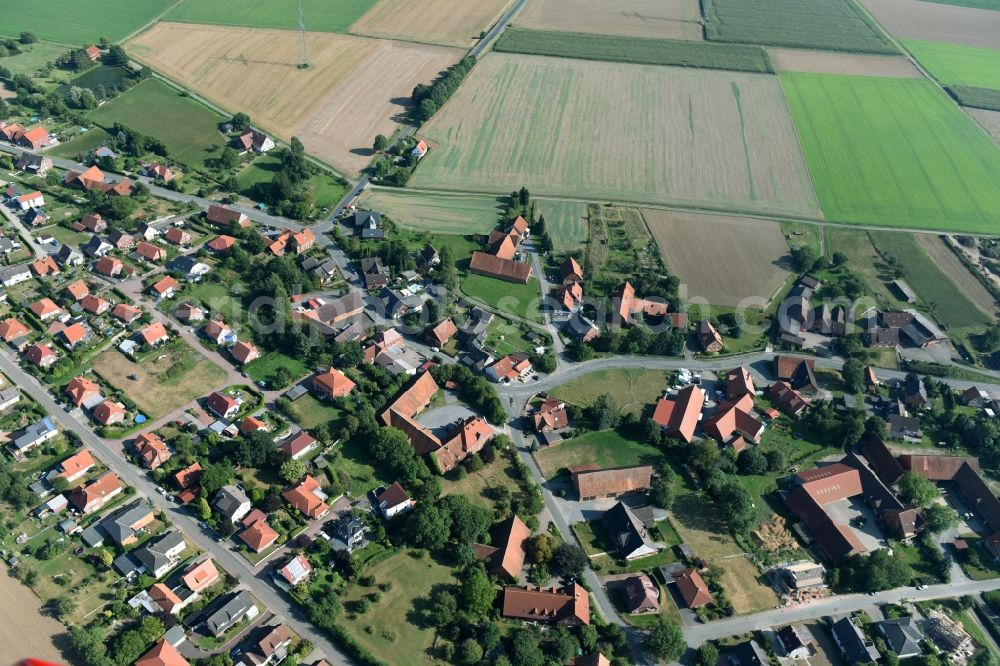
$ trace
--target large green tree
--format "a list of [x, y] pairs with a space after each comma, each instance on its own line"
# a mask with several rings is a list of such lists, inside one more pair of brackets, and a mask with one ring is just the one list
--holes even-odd
[[936, 486], [929, 480], [925, 477], [913, 471], [907, 471], [902, 476], [897, 483], [902, 498], [911, 504], [918, 506], [926, 506], [939, 496]]
[[649, 656], [655, 659], [668, 662], [678, 661], [685, 651], [687, 646], [680, 628], [674, 621], [661, 618], [654, 625], [644, 644], [644, 649]]

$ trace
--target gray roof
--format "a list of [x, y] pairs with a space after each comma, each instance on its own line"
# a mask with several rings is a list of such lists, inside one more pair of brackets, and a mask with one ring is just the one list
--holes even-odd
[[831, 631], [846, 660], [851, 663], [875, 662], [881, 657], [873, 643], [866, 638], [857, 625], [853, 623], [849, 617], [844, 617], [832, 624]]
[[81, 533], [81, 538], [88, 547], [98, 547], [103, 543], [104, 535], [102, 531], [98, 529], [98, 525], [91, 525], [83, 530]]
[[22, 433], [13, 440], [11, 444], [15, 450], [20, 451], [27, 449], [34, 445], [38, 440], [49, 432], [54, 431], [55, 427], [47, 416], [40, 421], [30, 425], [23, 429]]
[[377, 226], [381, 226], [380, 211], [363, 211], [359, 210], [355, 212], [354, 219], [354, 227], [361, 227], [367, 224], [371, 221]]
[[183, 543], [183, 536], [177, 530], [172, 530], [148, 542], [141, 548], [134, 551], [135, 556], [147, 569], [151, 573], [169, 564], [170, 560], [166, 554], [171, 549]]
[[128, 575], [139, 570], [140, 565], [130, 553], [124, 553], [113, 559], [113, 567], [123, 575]]
[[916, 623], [912, 617], [901, 618], [876, 622], [875, 626], [886, 641], [890, 649], [900, 657], [905, 658], [922, 654], [920, 643], [922, 636]]
[[728, 654], [729, 661], [736, 666], [767, 666], [770, 662], [767, 654], [753, 639], [739, 644], [733, 647]]
[[211, 633], [215, 636], [219, 636], [242, 619], [249, 609], [254, 605], [252, 597], [248, 591], [244, 590], [222, 599], [219, 605], [210, 613], [205, 616], [204, 623]]
[[83, 246], [83, 253], [91, 257], [96, 257], [113, 249], [113, 246], [96, 235], [91, 237], [89, 241]]
[[602, 518], [603, 524], [616, 548], [622, 556], [627, 557], [638, 549], [644, 546], [655, 548], [654, 544], [649, 540], [645, 527], [628, 506], [619, 500], [612, 508], [605, 512]]
[[241, 490], [233, 485], [227, 485], [220, 489], [213, 501], [213, 507], [228, 518], [231, 518], [239, 509], [242, 505], [250, 502], [249, 497]]
[[141, 500], [136, 500], [130, 504], [118, 509], [101, 520], [96, 526], [117, 545], [121, 545], [125, 540], [134, 534], [131, 526], [152, 512], [149, 506]]
[[80, 252], [68, 245], [63, 244], [55, 255], [55, 259], [61, 263], [64, 264], [68, 262], [70, 263], [82, 261], [83, 256]]
[[338, 523], [334, 532], [331, 542], [335, 551], [344, 551], [351, 552], [356, 548], [359, 542], [363, 540], [366, 529], [365, 524], [358, 519], [352, 516], [347, 516]]

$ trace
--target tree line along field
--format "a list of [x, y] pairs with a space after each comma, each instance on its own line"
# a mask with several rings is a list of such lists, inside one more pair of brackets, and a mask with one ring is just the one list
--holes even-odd
[[504, 208], [502, 199], [490, 196], [441, 194], [416, 192], [395, 188], [370, 188], [361, 195], [358, 204], [363, 207], [381, 211], [398, 226], [405, 229], [436, 234], [451, 234], [458, 235], [487, 234], [495, 227]]
[[[930, 42], [918, 40], [902, 40], [903, 45], [932, 76], [945, 86], [959, 85], [1000, 90], [1000, 50], [937, 42]], [[997, 38], [1000, 47], [1000, 34]]]
[[866, 53], [893, 53], [897, 52], [875, 23], [869, 19], [853, 0], [705, 0], [706, 38], [714, 41], [731, 42]]
[[612, 36], [581, 33], [570, 33], [510, 28], [505, 31], [493, 47], [494, 51], [652, 65], [665, 65], [766, 73], [774, 72], [768, 53], [760, 46]]
[[0, 26], [0, 35], [16, 37], [23, 31], [33, 31], [39, 39], [75, 46], [96, 42], [102, 36], [113, 42], [120, 41], [154, 20], [171, 6], [171, 0], [4, 0], [2, 8], [4, 16]]
[[[298, 14], [299, 0], [183, 0], [167, 13], [165, 19], [171, 21], [268, 28], [299, 29]], [[375, 5], [378, 0], [302, 0], [303, 14], [307, 31], [344, 32], [359, 18]]]
[[685, 287], [687, 300], [704, 300], [713, 305], [736, 306], [746, 299], [756, 299], [754, 305], [763, 309], [790, 274], [788, 263], [789, 247], [777, 222], [766, 220], [653, 209], [643, 209], [642, 214], [667, 267]]
[[450, 101], [423, 127], [422, 134], [432, 143], [432, 150], [421, 162], [410, 182], [413, 187], [505, 192], [523, 183], [537, 196], [607, 199], [639, 202], [705, 204], [720, 208], [814, 215], [819, 211], [781, 90], [774, 77], [754, 74], [549, 58], [499, 53], [485, 56]]
[[164, 142], [171, 157], [192, 167], [204, 169], [206, 160], [218, 157], [225, 145], [225, 140], [218, 130], [218, 126], [225, 118], [158, 79], [146, 79], [115, 99], [99, 107], [90, 113], [90, 119], [102, 128], [109, 129], [117, 122], [143, 133], [153, 136]]
[[931, 82], [922, 80], [786, 73], [780, 75], [823, 212], [827, 220], [885, 226], [995, 233], [1000, 219], [1000, 151], [979, 128]]
[[531, 0], [517, 15], [514, 21], [519, 27], [568, 32], [584, 32], [631, 37], [651, 37], [669, 39], [702, 40], [702, 29], [700, 23], [700, 8], [697, 0]]
[[489, 29], [501, 16], [512, 0], [471, 0], [460, 2], [452, 0], [379, 0], [373, 7], [351, 26], [350, 32], [360, 35], [468, 48], [478, 38], [481, 32]]

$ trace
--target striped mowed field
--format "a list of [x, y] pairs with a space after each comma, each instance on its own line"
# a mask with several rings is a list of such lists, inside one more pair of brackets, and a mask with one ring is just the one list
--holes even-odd
[[[920, 64], [930, 72], [932, 76], [944, 85], [962, 85], [1000, 90], [1000, 48], [992, 49], [956, 44], [915, 40], [903, 40], [903, 45], [910, 51]], [[1000, 47], [1000, 36], [998, 36], [998, 47]]]
[[396, 188], [368, 189], [359, 200], [362, 206], [383, 212], [398, 226], [407, 229], [438, 234], [468, 235], [473, 234], [488, 234], [496, 225], [503, 210], [503, 199], [486, 195], [456, 195], [448, 193], [439, 194], [409, 191]]
[[558, 253], [569, 253], [583, 248], [587, 241], [588, 233], [587, 204], [580, 202], [551, 200], [543, 199], [537, 201], [537, 211], [539, 215], [544, 216], [546, 229], [552, 241], [554, 251]]
[[433, 148], [410, 180], [412, 187], [508, 192], [523, 184], [536, 196], [700, 205], [736, 210], [817, 215], [817, 204], [779, 83], [774, 76], [494, 53], [486, 56], [447, 104], [422, 129]]
[[996, 233], [1000, 224], [1000, 149], [934, 84], [925, 80], [794, 73], [780, 74], [824, 215], [830, 221], [886, 226]]

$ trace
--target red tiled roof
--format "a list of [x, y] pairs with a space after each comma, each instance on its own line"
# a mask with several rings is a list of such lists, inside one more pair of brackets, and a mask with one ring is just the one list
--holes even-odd
[[94, 382], [82, 376], [75, 376], [67, 385], [64, 391], [74, 405], [79, 407], [90, 397], [100, 393], [100, 387]]
[[671, 436], [677, 437], [688, 443], [692, 441], [705, 399], [705, 393], [697, 386], [691, 385], [680, 390], [675, 398], [668, 398], [660, 399], [657, 405], [652, 418], [659, 425]]
[[135, 662], [135, 666], [191, 666], [180, 653], [163, 638], [159, 638], [153, 647]]
[[504, 588], [503, 594], [502, 611], [503, 617], [533, 621], [578, 624], [589, 624], [589, 594], [580, 584], [574, 583], [568, 587], [561, 590], [549, 590], [509, 587]]
[[334, 398], [344, 396], [348, 394], [355, 388], [356, 384], [341, 371], [331, 367], [326, 372], [315, 375], [313, 379], [313, 385], [321, 392]]
[[112, 311], [112, 316], [126, 323], [130, 323], [141, 316], [141, 310], [125, 303], [119, 303]]
[[182, 489], [187, 489], [192, 487], [200, 480], [202, 469], [200, 463], [196, 462], [188, 467], [178, 472], [174, 475], [174, 479], [178, 487]]
[[278, 537], [278, 533], [268, 524], [267, 520], [259, 520], [245, 529], [240, 535], [240, 538], [252, 549], [256, 552], [264, 550], [272, 544]]
[[62, 330], [61, 333], [64, 339], [71, 347], [76, 345], [87, 337], [88, 332], [81, 322], [76, 322]]
[[11, 317], [0, 323], [0, 336], [5, 342], [9, 342], [17, 338], [27, 335], [30, 331], [28, 327], [13, 317]]
[[171, 276], [167, 276], [152, 285], [151, 289], [158, 295], [162, 295], [170, 289], [177, 290], [179, 287], [179, 282]]
[[246, 364], [260, 357], [260, 351], [253, 345], [244, 341], [240, 341], [230, 348], [230, 353], [239, 364]]
[[314, 491], [319, 489], [319, 483], [312, 475], [307, 475], [300, 483], [281, 494], [292, 506], [310, 518], [318, 518], [328, 510], [327, 504], [316, 495]]
[[469, 267], [472, 272], [507, 281], [525, 284], [530, 280], [533, 271], [530, 265], [524, 262], [516, 262], [479, 251], [475, 251], [472, 256]]
[[193, 564], [186, 569], [182, 579], [187, 587], [194, 592], [199, 592], [217, 581], [220, 575], [212, 559], [209, 558], [197, 564]]
[[649, 488], [651, 481], [652, 467], [648, 465], [602, 469], [581, 469], [571, 470], [572, 479], [580, 497], [585, 498], [616, 496], [639, 490]]
[[674, 574], [674, 579], [676, 587], [681, 594], [689, 608], [696, 609], [707, 605], [713, 602], [713, 598], [707, 585], [696, 569], [688, 568], [681, 572]]
[[112, 257], [102, 257], [95, 263], [95, 271], [104, 275], [113, 276], [122, 270], [123, 266], [122, 262], [116, 258]]

